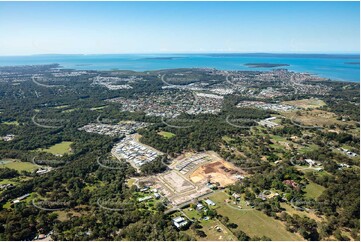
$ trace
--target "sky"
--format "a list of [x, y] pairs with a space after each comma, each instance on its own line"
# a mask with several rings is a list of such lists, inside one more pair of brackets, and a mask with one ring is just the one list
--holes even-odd
[[235, 52], [306, 53], [360, 53], [360, 2], [0, 2], [0, 55], [61, 54], [111, 54], [134, 53], [200, 53]]

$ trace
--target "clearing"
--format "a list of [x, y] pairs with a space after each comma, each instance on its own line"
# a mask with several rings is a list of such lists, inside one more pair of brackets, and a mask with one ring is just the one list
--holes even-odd
[[257, 210], [247, 209], [242, 210], [241, 208], [233, 207], [224, 201], [230, 196], [223, 192], [216, 193], [212, 196], [209, 196], [211, 200], [217, 203], [218, 208], [216, 208], [217, 212], [229, 218], [229, 222], [237, 224], [239, 226], [233, 231], [241, 230], [251, 237], [258, 236], [266, 236], [274, 240], [285, 241], [298, 240], [302, 240], [302, 237], [297, 234], [292, 233], [287, 231], [285, 226], [282, 222], [275, 219], [266, 215], [262, 212]]
[[[196, 234], [192, 229], [189, 229], [185, 232], [193, 237], [197, 238], [197, 240], [202, 240], [215, 241], [219, 240], [226, 241], [236, 241], [237, 239], [229, 229], [221, 223], [218, 219], [214, 218], [215, 219], [204, 220], [199, 212], [198, 212], [194, 209], [190, 210], [190, 208], [186, 208], [181, 211], [188, 216], [186, 217], [197, 219], [202, 227], [202, 228], [198, 230], [202, 230], [206, 235], [206, 237], [201, 237]], [[184, 217], [184, 215], [180, 213], [179, 215]]]
[[19, 122], [17, 121], [5, 121], [7, 122], [2, 122], [2, 124], [9, 125], [19, 126]]
[[318, 108], [323, 106], [327, 104], [323, 101], [319, 99], [316, 99], [312, 98], [310, 99], [303, 99], [299, 100], [287, 101], [282, 102], [282, 104], [290, 105], [305, 109], [312, 108]]
[[281, 207], [281, 208], [285, 209], [286, 212], [293, 216], [294, 215], [296, 214], [302, 217], [305, 216], [315, 220], [315, 221], [320, 222], [322, 221], [322, 217], [318, 217], [315, 213], [311, 212], [301, 211], [294, 208], [290, 205], [286, 203], [280, 203]]
[[100, 107], [94, 107], [89, 109], [92, 111], [94, 111], [103, 109], [108, 106], [98, 106]]
[[323, 192], [325, 189], [326, 188], [313, 182], [309, 182], [309, 183], [304, 190], [306, 192], [305, 196], [309, 198], [313, 198], [315, 199], [319, 197]]
[[14, 159], [2, 159], [4, 160], [0, 160], [0, 168], [7, 168], [14, 169], [18, 171], [29, 171], [29, 172], [33, 171], [39, 167], [34, 164], [29, 162], [22, 162], [18, 160]]
[[161, 131], [157, 133], [167, 139], [171, 138], [175, 136], [177, 136], [173, 133], [164, 131]]
[[191, 181], [195, 183], [197, 183], [201, 181], [209, 181], [213, 183], [218, 183], [223, 187], [234, 183], [238, 180], [237, 175], [242, 174], [242, 171], [230, 163], [220, 159], [220, 160], [210, 163], [202, 165], [193, 172], [190, 176]]
[[319, 127], [323, 126], [336, 125], [334, 124], [343, 125], [347, 124], [350, 125], [355, 125], [355, 122], [350, 121], [344, 122], [340, 120], [337, 120], [337, 115], [331, 112], [329, 112], [321, 110], [313, 110], [309, 111], [302, 111], [284, 112], [282, 113], [285, 117], [290, 119], [297, 123], [308, 126], [319, 126]]
[[68, 154], [72, 152], [70, 147], [73, 142], [67, 141], [63, 141], [63, 142], [56, 144], [46, 149], [41, 148], [37, 150], [39, 151], [46, 152], [50, 153], [54, 155], [61, 156], [67, 153], [69, 153]]

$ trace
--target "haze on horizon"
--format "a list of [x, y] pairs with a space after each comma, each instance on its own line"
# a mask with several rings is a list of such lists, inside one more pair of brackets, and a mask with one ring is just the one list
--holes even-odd
[[203, 53], [232, 52], [307, 53], [360, 53], [360, 2], [0, 2], [0, 55], [63, 54], [111, 54], [134, 53]]

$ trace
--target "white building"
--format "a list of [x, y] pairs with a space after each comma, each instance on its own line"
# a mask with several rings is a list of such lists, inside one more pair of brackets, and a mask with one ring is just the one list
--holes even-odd
[[205, 202], [210, 206], [214, 206], [217, 204], [215, 203], [211, 200], [210, 199], [206, 199]]

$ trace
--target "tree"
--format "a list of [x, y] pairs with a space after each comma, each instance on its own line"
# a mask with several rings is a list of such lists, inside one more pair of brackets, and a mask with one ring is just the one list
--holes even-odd
[[239, 241], [249, 241], [250, 239], [250, 238], [246, 233], [241, 230], [237, 230], [239, 231], [235, 231], [234, 233], [236, 237], [237, 237]]

